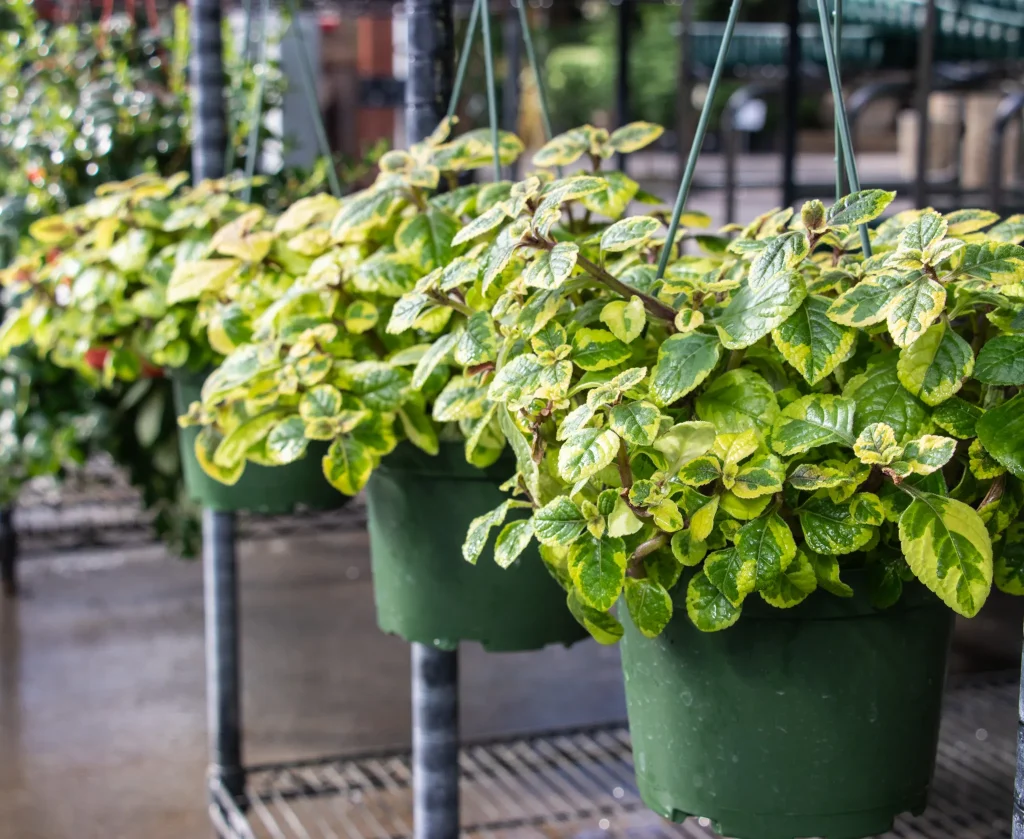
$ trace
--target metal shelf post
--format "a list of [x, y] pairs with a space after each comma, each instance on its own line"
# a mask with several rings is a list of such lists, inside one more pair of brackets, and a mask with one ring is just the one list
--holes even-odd
[[17, 562], [18, 542], [13, 517], [14, 510], [12, 506], [0, 507], [0, 588], [5, 596], [10, 597], [16, 596], [18, 590], [17, 575]]
[[[235, 551], [235, 513], [203, 509], [203, 553], [208, 729], [211, 781], [220, 784], [233, 797], [241, 797], [244, 791], [244, 773], [241, 760], [241, 714], [237, 569]], [[193, 177], [195, 182], [223, 177], [227, 140], [222, 41], [222, 13], [220, 0], [193, 0], [191, 77], [193, 101]]]
[[[458, 651], [442, 651], [426, 645], [412, 644], [413, 754], [412, 758], [414, 791], [413, 821], [415, 839], [457, 839], [459, 830], [458, 701]], [[405, 110], [407, 140], [412, 145], [428, 136], [444, 116], [453, 81], [453, 37], [452, 0], [405, 0], [408, 31], [408, 62]]]

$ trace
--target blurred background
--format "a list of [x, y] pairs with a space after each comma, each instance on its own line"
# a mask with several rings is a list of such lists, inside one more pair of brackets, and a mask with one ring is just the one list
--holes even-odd
[[[161, 443], [174, 414], [159, 380], [107, 396], [87, 391], [59, 422], [70, 428], [88, 422], [94, 444], [70, 447], [56, 468], [29, 429], [17, 454], [7, 453], [0, 537], [5, 595], [0, 601], [0, 839], [82, 839], [135, 836], [162, 839], [209, 836], [202, 579], [196, 513], [183, 498]], [[240, 520], [240, 547], [245, 761], [266, 768], [249, 812], [252, 835], [293, 838], [408, 835], [401, 805], [304, 804], [338, 784], [339, 773], [364, 773], [366, 790], [393, 792], [409, 784], [397, 759], [410, 742], [408, 646], [375, 628], [364, 509], [358, 500], [338, 513]], [[191, 137], [182, 8], [157, 0], [9, 0], [0, 11], [0, 241], [14, 241], [28, 220], [85, 200], [98, 183], [146, 171], [187, 171]], [[843, 0], [842, 72], [863, 186], [898, 189], [897, 206], [984, 207], [1006, 215], [1024, 211], [1020, 132], [1024, 103], [1024, 2], [1020, 0]], [[575, 648], [494, 657], [468, 646], [462, 655], [462, 736], [469, 743], [499, 738], [512, 744], [471, 757], [481, 774], [473, 819], [507, 825], [470, 831], [495, 837], [515, 824], [532, 835], [600, 834], [621, 829], [669, 830], [644, 821], [621, 763], [563, 771], [558, 782], [530, 780], [536, 754], [578, 766], [582, 749], [621, 757], [625, 712], [616, 650], [587, 643]], [[351, 184], [371, 176], [381, 150], [404, 144], [405, 21], [401, 3], [345, 0], [304, 6], [297, 16], [271, 3], [267, 61], [246, 58], [244, 7], [225, 3], [233, 142], [244, 158], [250, 100], [259, 74], [266, 78], [258, 169], [269, 177], [259, 197], [268, 204], [321, 187], [327, 162], [317, 160], [310, 100], [297, 82], [305, 50], [317, 71], [317, 98], [339, 169]], [[688, 153], [729, 6], [725, 0], [541, 0], [527, 4], [557, 132], [586, 122], [611, 128], [641, 118], [667, 127], [656, 146], [630, 157], [630, 175], [670, 202]], [[833, 112], [815, 6], [807, 0], [748, 0], [719, 89], [690, 205], [722, 224], [810, 198], [834, 196]], [[1011, 678], [995, 702], [959, 719], [945, 747], [951, 756], [988, 742], [983, 797], [946, 788], [948, 809], [895, 835], [931, 838], [1009, 837], [1015, 689]], [[1002, 679], [1019, 666], [1022, 605], [996, 592], [981, 617], [957, 627], [952, 668], [956, 677]], [[523, 52], [518, 16], [506, 0], [492, 0], [503, 128], [517, 131], [531, 149], [544, 142], [537, 87]], [[486, 125], [483, 58], [474, 51], [459, 115], [470, 125]], [[470, 5], [455, 2], [457, 44]], [[982, 814], [966, 829], [956, 814], [969, 807]], [[708, 836], [698, 824], [670, 835]], [[341, 756], [324, 763], [300, 764], [323, 755]]]

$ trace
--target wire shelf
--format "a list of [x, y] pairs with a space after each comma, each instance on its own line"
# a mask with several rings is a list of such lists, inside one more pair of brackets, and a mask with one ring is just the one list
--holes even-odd
[[[628, 730], [623, 725], [465, 746], [460, 755], [463, 836], [486, 839], [712, 839], [717, 836], [704, 818], [673, 825], [646, 810], [635, 788]], [[412, 836], [412, 779], [408, 754], [397, 752], [250, 768], [244, 795], [235, 802], [216, 781], [212, 786], [211, 816], [224, 839], [406, 839]], [[967, 681], [951, 688], [946, 697], [937, 767], [929, 809], [919, 817], [902, 816], [884, 839], [1005, 839], [1009, 838], [1016, 743], [1017, 674]]]

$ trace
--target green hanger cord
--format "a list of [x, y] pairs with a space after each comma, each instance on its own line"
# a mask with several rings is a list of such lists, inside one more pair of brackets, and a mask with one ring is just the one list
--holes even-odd
[[[341, 185], [334, 165], [329, 142], [317, 98], [315, 73], [295, 0], [288, 0], [288, 8], [292, 18], [291, 26], [295, 36], [301, 60], [300, 78], [308, 110], [312, 118], [320, 156], [328, 159], [327, 176], [331, 193], [336, 197], [342, 197]], [[247, 140], [245, 177], [247, 181], [242, 197], [247, 202], [251, 197], [252, 185], [259, 149], [259, 131], [262, 120], [269, 50], [268, 23], [270, 8], [269, 0], [261, 0], [261, 18], [259, 54], [256, 65], [263, 70], [257, 77], [255, 94], [250, 115], [250, 132]], [[251, 0], [245, 0], [246, 32], [251, 35], [252, 29]], [[234, 162], [233, 143], [229, 143], [229, 172]], [[246, 59], [248, 58], [250, 37], [246, 37], [245, 44]]]

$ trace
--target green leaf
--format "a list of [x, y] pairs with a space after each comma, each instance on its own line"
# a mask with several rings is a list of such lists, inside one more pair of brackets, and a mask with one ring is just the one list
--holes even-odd
[[909, 347], [927, 330], [944, 309], [946, 300], [946, 292], [941, 284], [923, 275], [897, 292], [886, 314], [886, 318], [889, 332], [896, 344], [901, 347]]
[[346, 308], [344, 316], [344, 327], [350, 334], [361, 334], [367, 332], [377, 324], [379, 317], [379, 311], [373, 304], [367, 301], [359, 300], [352, 303]]
[[660, 221], [649, 216], [634, 216], [616, 222], [605, 229], [600, 238], [600, 247], [602, 251], [611, 252], [619, 252], [635, 248], [647, 242], [661, 225]]
[[936, 408], [932, 415], [932, 419], [940, 428], [958, 439], [969, 439], [976, 436], [976, 424], [984, 412], [981, 408], [971, 404], [958, 397], [953, 397]]
[[623, 126], [613, 131], [604, 146], [610, 151], [625, 154], [637, 151], [656, 141], [664, 132], [664, 128], [656, 124], [640, 121], [636, 121]]
[[309, 420], [322, 418], [332, 419], [341, 415], [343, 402], [342, 395], [336, 387], [324, 384], [316, 386], [303, 394], [299, 404], [299, 413], [303, 420]]
[[1020, 393], [1008, 401], [987, 411], [977, 422], [976, 426], [978, 437], [987, 452], [1017, 478], [1024, 479], [1024, 393]]
[[719, 433], [736, 433], [752, 429], [765, 433], [771, 428], [779, 414], [779, 406], [773, 389], [761, 376], [747, 369], [741, 368], [724, 373], [714, 379], [696, 400], [695, 407], [699, 419], [713, 424]]
[[221, 483], [231, 486], [237, 483], [243, 473], [245, 466], [245, 460], [241, 459], [230, 466], [220, 466], [215, 461], [215, 454], [224, 438], [222, 434], [213, 427], [205, 427], [200, 430], [195, 439], [193, 448], [198, 463], [205, 473]]
[[893, 428], [885, 423], [875, 423], [864, 428], [858, 436], [853, 446], [854, 453], [861, 462], [867, 464], [887, 465], [903, 454], [903, 449], [898, 443]]
[[282, 420], [271, 429], [266, 439], [265, 452], [269, 459], [278, 465], [284, 465], [298, 460], [305, 455], [308, 443], [304, 432], [305, 424], [301, 418], [293, 415]]
[[625, 545], [621, 538], [607, 537], [598, 538], [588, 535], [570, 548], [569, 571], [576, 589], [584, 603], [598, 610], [605, 611], [614, 605], [624, 585], [627, 560]]
[[523, 281], [529, 286], [550, 290], [559, 288], [571, 275], [576, 265], [580, 247], [575, 243], [563, 242], [557, 244], [549, 251], [542, 251], [527, 267], [523, 273]]
[[963, 209], [948, 213], [944, 216], [948, 225], [948, 235], [955, 236], [960, 236], [980, 230], [991, 225], [1000, 219], [998, 214], [988, 210], [970, 209]]
[[213, 459], [216, 466], [229, 470], [245, 460], [250, 449], [263, 441], [278, 422], [288, 413], [287, 409], [276, 408], [254, 417], [241, 424], [222, 439], [215, 452]]
[[499, 426], [510, 446], [516, 459], [518, 477], [524, 484], [527, 490], [534, 499], [540, 498], [539, 475], [538, 465], [533, 459], [533, 448], [517, 427], [511, 413], [507, 410], [499, 408], [498, 413]]
[[472, 377], [457, 376], [452, 378], [436, 398], [433, 407], [433, 419], [438, 422], [449, 422], [465, 419], [475, 419], [482, 416], [488, 396], [487, 386], [480, 383]]
[[583, 532], [587, 522], [579, 508], [569, 497], [559, 495], [535, 512], [533, 518], [533, 531], [541, 543], [547, 545], [569, 545]]
[[410, 377], [407, 371], [393, 367], [385, 362], [368, 361], [357, 363], [345, 369], [346, 389], [359, 397], [368, 409], [380, 411], [392, 411], [397, 409], [407, 397]]
[[892, 201], [897, 193], [876, 189], [871, 189], [853, 193], [842, 198], [828, 209], [826, 219], [830, 227], [857, 225], [866, 223], [880, 216]]
[[889, 608], [899, 601], [902, 594], [904, 578], [914, 579], [902, 555], [877, 552], [870, 555], [865, 569], [868, 586], [869, 597], [873, 606], [877, 609]]
[[649, 638], [658, 637], [671, 620], [673, 609], [672, 599], [665, 587], [651, 579], [626, 578], [624, 591], [626, 604], [631, 618], [642, 634]]
[[576, 590], [569, 590], [567, 597], [567, 605], [572, 615], [591, 635], [601, 645], [612, 645], [618, 642], [624, 634], [622, 624], [609, 612], [594, 609], [583, 602]]
[[333, 441], [323, 459], [323, 472], [329, 483], [345, 495], [354, 496], [364, 487], [376, 465], [371, 451], [351, 436], [342, 436]]
[[698, 629], [704, 632], [711, 632], [723, 630], [735, 624], [741, 613], [741, 608], [733, 605], [728, 599], [708, 578], [703, 571], [692, 577], [687, 588], [686, 607], [689, 618]]
[[587, 371], [598, 371], [617, 366], [631, 357], [631, 349], [607, 330], [601, 329], [584, 328], [577, 331], [573, 339], [572, 361], [580, 368]]
[[853, 596], [854, 590], [840, 579], [840, 568], [838, 560], [835, 556], [819, 554], [811, 551], [806, 551], [801, 548], [798, 552], [798, 560], [802, 557], [806, 557], [812, 567], [818, 586], [836, 596], [847, 598]]
[[472, 564], [476, 564], [487, 543], [492, 529], [501, 526], [504, 522], [511, 505], [511, 501], [505, 501], [495, 509], [474, 518], [470, 523], [462, 549], [463, 559]]
[[753, 563], [755, 587], [759, 592], [769, 591], [776, 582], [779, 576], [789, 565], [796, 555], [796, 547], [790, 528], [778, 514], [772, 514], [755, 519], [742, 527], [738, 532], [736, 539], [736, 550], [741, 561]]
[[807, 295], [803, 277], [797, 272], [788, 271], [778, 273], [756, 288], [749, 284], [743, 286], [734, 296], [723, 312], [713, 321], [723, 344], [727, 349], [742, 349], [750, 346], [779, 326], [800, 307]]
[[789, 404], [781, 413], [772, 430], [772, 447], [781, 455], [788, 456], [804, 452], [816, 447], [836, 443], [852, 445], [854, 441], [853, 427], [856, 405], [851, 399], [821, 394], [812, 394]]
[[170, 305], [199, 298], [203, 293], [215, 293], [221, 291], [227, 283], [241, 268], [242, 262], [236, 259], [207, 259], [177, 263], [172, 272], [167, 288], [167, 303]]
[[582, 479], [591, 477], [613, 462], [619, 451], [619, 437], [610, 429], [587, 428], [570, 436], [559, 450], [558, 461], [559, 475], [568, 482], [573, 483]]
[[897, 296], [907, 283], [905, 278], [886, 275], [880, 275], [858, 283], [834, 300], [827, 311], [828, 318], [836, 323], [857, 328], [863, 328], [883, 321], [896, 302]]
[[968, 244], [954, 264], [954, 272], [959, 275], [965, 275], [985, 280], [998, 282], [1001, 278], [1019, 275], [1024, 261], [1024, 249], [1017, 244], [985, 242], [978, 244]]
[[409, 401], [397, 412], [406, 438], [414, 445], [426, 453], [432, 455], [439, 454], [439, 444], [436, 430], [431, 419], [427, 414], [421, 402]]
[[783, 356], [804, 378], [809, 384], [814, 385], [833, 372], [836, 366], [848, 356], [856, 341], [857, 333], [852, 329], [836, 323], [827, 316], [832, 301], [817, 295], [809, 295], [797, 311], [772, 332], [773, 341]]
[[673, 335], [663, 342], [659, 348], [657, 362], [652, 373], [649, 395], [657, 406], [666, 407], [689, 393], [704, 381], [718, 363], [721, 355], [721, 344], [714, 336], [697, 333], [689, 333], [681, 335]]
[[616, 338], [626, 344], [630, 343], [640, 336], [646, 323], [646, 313], [643, 302], [638, 296], [632, 296], [629, 301], [613, 301], [605, 305], [601, 312], [601, 320]]
[[816, 552], [828, 555], [842, 555], [858, 551], [870, 542], [883, 519], [880, 502], [875, 496], [865, 493], [861, 493], [842, 503], [833, 502], [824, 492], [819, 492], [799, 508], [799, 518], [807, 547]]
[[403, 296], [394, 305], [386, 329], [387, 334], [400, 334], [412, 328], [423, 311], [435, 303], [426, 293], [414, 291]]
[[534, 156], [532, 161], [535, 166], [540, 167], [568, 166], [590, 150], [590, 140], [588, 135], [579, 129], [573, 129], [550, 139]]
[[528, 546], [534, 534], [531, 522], [527, 520], [517, 520], [506, 525], [499, 533], [496, 540], [494, 552], [494, 558], [497, 565], [502, 568], [507, 568], [511, 566]]
[[639, 185], [623, 173], [616, 170], [600, 173], [605, 184], [601, 189], [584, 196], [579, 200], [584, 208], [592, 212], [615, 220], [622, 215], [639, 191]]
[[936, 406], [953, 396], [961, 387], [974, 368], [974, 358], [971, 346], [944, 323], [940, 322], [929, 328], [910, 346], [902, 350], [897, 365], [897, 374], [900, 381], [909, 392], [918, 397], [927, 405]]
[[704, 559], [707, 552], [706, 542], [694, 538], [691, 529], [678, 531], [672, 535], [670, 546], [672, 555], [682, 567], [692, 567], [697, 565]]
[[993, 576], [993, 554], [991, 540], [982, 520], [972, 508], [951, 498], [922, 493], [916, 496], [899, 520], [899, 534], [904, 556], [913, 573], [954, 611], [966, 617], [972, 617], [977, 614], [990, 592]]
[[798, 490], [811, 491], [837, 487], [850, 482], [851, 478], [847, 472], [838, 468], [821, 464], [798, 464], [792, 469], [787, 481]]
[[1005, 386], [1017, 386], [1024, 385], [1024, 335], [1013, 335], [1011, 336], [998, 336], [986, 342], [979, 353], [973, 377], [984, 383]]
[[738, 498], [749, 499], [755, 498], [768, 494], [782, 492], [785, 475], [785, 469], [780, 459], [773, 454], [763, 453], [754, 457], [739, 469], [734, 479], [733, 485], [728, 487]]
[[715, 440], [715, 427], [709, 422], [684, 422], [676, 424], [661, 434], [654, 444], [654, 448], [663, 455], [665, 472], [671, 475], [675, 474], [688, 462], [710, 450]]
[[790, 565], [777, 577], [775, 581], [768, 589], [761, 592], [763, 600], [777, 608], [790, 608], [804, 601], [818, 587], [815, 569], [804, 550], [799, 550]]
[[895, 355], [891, 355], [879, 363], [870, 365], [866, 373], [849, 380], [844, 388], [843, 397], [854, 401], [856, 405], [854, 433], [859, 435], [867, 426], [879, 422], [884, 422], [894, 429], [898, 442], [917, 435], [925, 428], [929, 418], [928, 411], [920, 401], [905, 389], [899, 380]]
[[454, 358], [457, 363], [466, 366], [475, 365], [494, 360], [497, 356], [499, 340], [497, 328], [489, 312], [481, 311], [473, 314], [466, 323], [466, 328], [461, 334], [454, 351]]
[[[411, 378], [411, 387], [416, 390], [421, 390], [439, 364], [443, 363], [461, 338], [461, 333], [446, 333], [432, 342], [417, 363]], [[391, 363], [395, 363], [393, 358]]]
[[922, 475], [930, 474], [941, 468], [952, 458], [956, 448], [956, 441], [951, 438], [933, 435], [925, 435], [907, 443], [898, 464], [894, 464], [901, 473], [912, 473]]
[[899, 250], [910, 250], [923, 251], [947, 234], [948, 223], [943, 217], [932, 211], [926, 211], [909, 223], [900, 236], [899, 245]]
[[488, 398], [494, 402], [507, 403], [513, 408], [523, 407], [543, 391], [547, 366], [541, 362], [537, 355], [527, 353], [516, 357], [498, 371], [491, 383], [488, 392]]
[[503, 223], [510, 220], [501, 205], [494, 205], [462, 227], [450, 242], [452, 246], [460, 245], [493, 230]]
[[696, 458], [685, 464], [678, 474], [679, 479], [688, 486], [697, 487], [703, 486], [719, 479], [722, 474], [722, 465], [717, 456], [709, 454]]
[[32, 313], [18, 308], [12, 308], [6, 313], [3, 323], [0, 327], [0, 355], [5, 357], [10, 354], [13, 349], [26, 343], [31, 340], [33, 332]]
[[442, 209], [433, 206], [429, 206], [404, 222], [396, 231], [394, 237], [395, 248], [398, 252], [407, 254], [410, 258], [414, 257], [425, 273], [450, 263], [453, 257], [452, 242], [460, 227], [459, 221]]
[[734, 607], [739, 607], [748, 594], [755, 590], [757, 565], [751, 557], [743, 557], [736, 548], [729, 548], [708, 555], [705, 561], [703, 572], [714, 585]]
[[692, 513], [690, 520], [690, 532], [693, 539], [700, 542], [706, 542], [714, 527], [715, 518], [720, 505], [721, 495], [712, 495], [705, 504]]
[[799, 231], [792, 231], [764, 240], [764, 245], [753, 261], [748, 276], [748, 283], [753, 287], [760, 287], [777, 274], [784, 271], [789, 271], [797, 266], [808, 253], [809, 244], [804, 234]]
[[635, 446], [651, 446], [657, 437], [662, 417], [657, 407], [646, 401], [624, 402], [612, 408], [609, 415], [609, 427], [628, 443]]
[[979, 439], [975, 439], [970, 445], [968, 451], [969, 459], [968, 463], [970, 473], [979, 480], [986, 480], [995, 478], [1006, 473], [1006, 469], [987, 452]]
[[1012, 595], [1019, 596], [1024, 595], [1024, 523], [1016, 523], [1010, 527], [996, 551], [994, 562], [994, 580], [996, 585], [1000, 590]]

